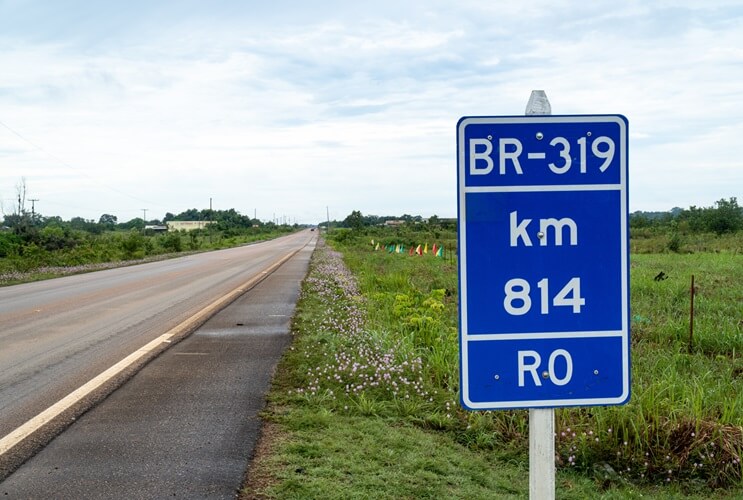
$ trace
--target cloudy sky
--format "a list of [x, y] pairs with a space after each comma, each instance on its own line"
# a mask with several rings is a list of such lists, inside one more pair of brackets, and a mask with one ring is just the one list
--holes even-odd
[[380, 215], [456, 216], [456, 122], [464, 115], [522, 115], [532, 89], [545, 89], [555, 114], [624, 114], [630, 122], [630, 210], [667, 210], [675, 206], [712, 206], [717, 199], [743, 195], [743, 5], [740, 0], [610, 1], [352, 1], [155, 0], [0, 0], [0, 194], [6, 214], [13, 210], [16, 187], [23, 178], [40, 214], [95, 219], [106, 212], [126, 221], [146, 213], [149, 220], [192, 208], [230, 209], [265, 220], [280, 217], [303, 223], [343, 218], [353, 210]]

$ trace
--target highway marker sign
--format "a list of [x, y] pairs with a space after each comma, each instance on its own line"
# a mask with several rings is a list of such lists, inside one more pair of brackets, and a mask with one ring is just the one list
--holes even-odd
[[628, 120], [620, 115], [524, 116], [464, 117], [457, 124], [459, 247], [460, 345], [461, 402], [465, 408], [475, 410], [625, 404], [630, 396], [629, 328], [628, 178]]

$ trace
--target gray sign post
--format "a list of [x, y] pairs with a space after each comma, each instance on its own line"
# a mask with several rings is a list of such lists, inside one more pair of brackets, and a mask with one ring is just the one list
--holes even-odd
[[[530, 499], [537, 500], [553, 500], [555, 496], [555, 443], [554, 420], [554, 408], [529, 408], [529, 491]], [[545, 92], [541, 90], [533, 90], [526, 107], [525, 115], [551, 115], [551, 106]]]

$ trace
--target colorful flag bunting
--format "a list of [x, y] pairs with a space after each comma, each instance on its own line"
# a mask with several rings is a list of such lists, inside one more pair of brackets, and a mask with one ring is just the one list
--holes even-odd
[[424, 254], [428, 254], [428, 244], [426, 243], [424, 247], [423, 252]]

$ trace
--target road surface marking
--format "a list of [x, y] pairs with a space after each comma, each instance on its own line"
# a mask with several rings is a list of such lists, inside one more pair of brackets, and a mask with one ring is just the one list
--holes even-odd
[[0, 439], [0, 457], [26, 438], [37, 431], [107, 382], [163, 343], [171, 343], [174, 337], [192, 332], [202, 325], [212, 316], [235, 300], [246, 291], [252, 288], [262, 281], [297, 253], [304, 247], [300, 247], [277, 260], [266, 269], [232, 291], [219, 298], [164, 334], [153, 340], [126, 357], [23, 424], [10, 433]]
[[117, 363], [65, 397], [39, 414], [20, 426], [0, 440], [0, 456], [17, 444], [78, 402], [146, 354], [150, 352], [160, 344], [170, 339], [175, 334], [167, 333], [155, 339]]

